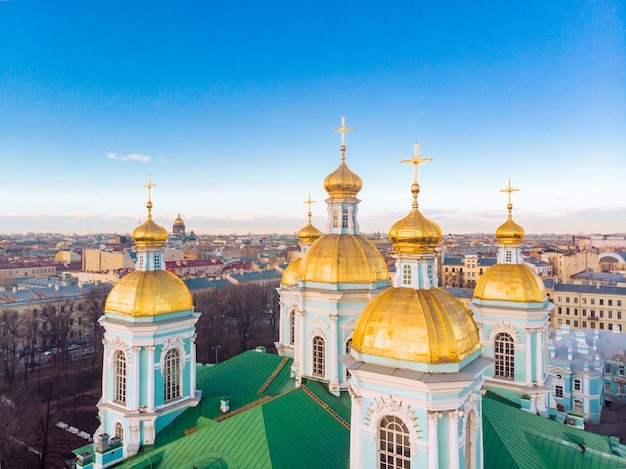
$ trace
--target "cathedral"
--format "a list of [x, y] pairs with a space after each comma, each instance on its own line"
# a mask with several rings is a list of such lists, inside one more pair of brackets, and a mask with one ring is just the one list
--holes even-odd
[[98, 404], [100, 424], [92, 443], [75, 450], [74, 467], [87, 469], [120, 468], [198, 469], [237, 468], [445, 469], [598, 467], [626, 467], [626, 452], [617, 439], [594, 434], [559, 423], [547, 365], [549, 301], [541, 279], [524, 265], [520, 246], [525, 231], [513, 221], [510, 181], [508, 187], [508, 219], [495, 231], [499, 247], [498, 263], [479, 279], [469, 310], [438, 285], [436, 262], [441, 229], [419, 211], [418, 168], [430, 159], [419, 156], [417, 143], [412, 157], [401, 162], [412, 166], [411, 205], [408, 214], [388, 230], [396, 267], [391, 275], [381, 254], [370, 241], [359, 233], [357, 196], [363, 185], [361, 178], [347, 167], [345, 135], [350, 129], [342, 119], [339, 166], [324, 179], [328, 217], [324, 233], [312, 225], [309, 199], [308, 224], [299, 231], [301, 253], [284, 271], [279, 291], [281, 300], [278, 356], [259, 350], [248, 351], [212, 367], [195, 363], [195, 324], [201, 312], [196, 312], [188, 289], [178, 277], [165, 270], [163, 256], [168, 232], [152, 220], [151, 184], [148, 180], [147, 220], [132, 233], [137, 252], [136, 268], [111, 290], [100, 321], [105, 330], [102, 396]]

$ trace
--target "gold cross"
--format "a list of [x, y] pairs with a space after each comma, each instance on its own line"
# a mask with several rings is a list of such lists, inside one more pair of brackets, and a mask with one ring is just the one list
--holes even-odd
[[416, 184], [418, 179], [418, 168], [419, 164], [433, 160], [430, 158], [423, 158], [419, 156], [418, 151], [418, 144], [416, 141], [415, 145], [415, 149], [414, 154], [411, 159], [401, 161], [402, 164], [408, 164], [410, 163], [414, 165], [414, 184]]
[[508, 186], [504, 189], [500, 190], [500, 192], [507, 192], [508, 194], [508, 205], [511, 205], [511, 196], [512, 192], [518, 192], [519, 190], [520, 189], [515, 189], [511, 187], [511, 181], [509, 178], [508, 182]]
[[342, 116], [342, 125], [339, 129], [334, 129], [333, 132], [340, 132], [342, 135], [342, 146], [346, 145], [345, 144], [345, 132], [349, 131], [354, 130], [354, 127], [346, 127], [345, 124], [345, 116]]
[[150, 203], [151, 199], [151, 189], [154, 187], [156, 187], [156, 184], [151, 183], [151, 176], [149, 172], [148, 177], [148, 184], [144, 185], [143, 187], [148, 189], [148, 200]]
[[303, 203], [308, 204], [308, 220], [310, 224], [312, 215], [311, 210], [311, 204], [317, 202], [311, 199], [311, 198], [310, 192], [308, 195], [308, 199]]

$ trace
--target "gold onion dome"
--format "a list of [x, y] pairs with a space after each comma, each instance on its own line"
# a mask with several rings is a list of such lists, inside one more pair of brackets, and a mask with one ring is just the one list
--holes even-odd
[[488, 269], [478, 280], [474, 293], [474, 298], [479, 300], [520, 302], [529, 303], [541, 303], [545, 301], [547, 297], [546, 291], [543, 282], [537, 274], [530, 268], [523, 264], [496, 264]]
[[180, 278], [171, 272], [166, 270], [148, 271], [135, 270], [121, 279], [113, 288], [107, 298], [104, 310], [109, 313], [116, 313], [136, 317], [151, 316], [189, 310], [193, 310], [193, 300], [188, 288]]
[[310, 223], [303, 228], [298, 232], [298, 237], [302, 243], [311, 243], [315, 241], [322, 236], [322, 232]]
[[335, 284], [339, 283], [366, 284], [382, 281], [387, 281], [389, 277], [387, 266], [381, 254], [372, 243], [361, 235], [343, 234], [325, 234], [312, 244], [301, 259], [299, 272], [298, 276], [304, 281]]
[[420, 189], [418, 184], [414, 183], [411, 188], [413, 195], [413, 203], [411, 212], [404, 218], [393, 224], [389, 231], [389, 239], [393, 246], [395, 252], [407, 254], [435, 253], [435, 248], [439, 243], [441, 239], [441, 229], [436, 223], [428, 219], [422, 215], [418, 208], [417, 197]]
[[510, 212], [512, 208], [511, 203], [507, 206], [509, 209], [509, 217], [506, 222], [497, 228], [495, 235], [499, 244], [505, 244], [509, 245], [514, 244], [520, 244], [523, 239], [524, 235], [524, 231], [522, 227], [513, 221]]
[[329, 194], [331, 198], [348, 198], [355, 197], [362, 188], [363, 185], [362, 180], [358, 175], [350, 170], [345, 163], [344, 151], [344, 147], [342, 147], [342, 159], [338, 168], [326, 177], [323, 184], [325, 191]]
[[147, 204], [148, 212], [148, 219], [134, 230], [132, 236], [137, 248], [154, 247], [163, 247], [168, 238], [168, 235], [166, 230], [152, 220], [151, 210], [152, 208], [152, 204], [149, 200]]
[[369, 303], [359, 318], [354, 330], [352, 345], [353, 350], [358, 353], [412, 362], [431, 364], [458, 363], [481, 348], [477, 328], [470, 314], [464, 306], [450, 294], [438, 288], [421, 290], [394, 287], [386, 290]]

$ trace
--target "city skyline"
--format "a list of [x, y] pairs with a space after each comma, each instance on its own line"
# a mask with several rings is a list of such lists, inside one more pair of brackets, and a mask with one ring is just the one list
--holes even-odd
[[144, 187], [149, 172], [157, 186], [152, 195], [154, 220], [169, 229], [179, 212], [189, 230], [199, 233], [294, 233], [307, 223], [307, 194], [317, 201], [312, 207], [313, 223], [323, 231], [327, 220], [323, 179], [339, 165], [341, 138], [332, 131], [340, 126], [342, 115], [354, 130], [346, 134], [346, 162], [363, 180], [358, 217], [362, 232], [385, 232], [410, 210], [412, 173], [399, 162], [411, 156], [416, 140], [422, 155], [433, 160], [420, 168], [420, 210], [446, 233], [492, 233], [506, 218], [506, 195], [500, 193], [509, 179], [520, 192], [513, 195], [513, 218], [529, 233], [626, 233], [626, 53], [624, 5], [615, 0], [581, 4], [529, 2], [519, 6], [400, 3], [389, 6], [367, 2], [303, 6], [280, 2], [272, 5], [141, 2], [98, 5], [69, 1], [60, 6], [37, 0], [0, 2], [0, 157], [5, 177], [0, 189], [0, 232], [130, 233], [146, 216]]

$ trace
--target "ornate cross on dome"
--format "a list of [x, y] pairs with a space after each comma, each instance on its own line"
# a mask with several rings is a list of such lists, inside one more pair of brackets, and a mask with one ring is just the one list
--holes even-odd
[[308, 204], [308, 220], [310, 224], [312, 215], [311, 210], [311, 204], [317, 202], [311, 199], [311, 198], [310, 192], [308, 195], [308, 199], [303, 203]]
[[341, 158], [343, 162], [345, 159], [345, 133], [348, 131], [354, 130], [354, 127], [346, 127], [345, 124], [345, 116], [342, 116], [342, 125], [339, 129], [334, 129], [333, 132], [337, 132], [341, 133], [342, 137], [341, 150], [342, 154]]
[[411, 159], [401, 161], [402, 164], [408, 164], [410, 163], [414, 165], [414, 184], [417, 184], [418, 178], [418, 168], [419, 164], [433, 160], [430, 158], [423, 158], [419, 156], [418, 151], [418, 144], [416, 141], [415, 145], [415, 149], [414, 154]]
[[151, 189], [157, 185], [152, 183], [151, 182], [151, 176], [149, 172], [148, 177], [148, 183], [142, 187], [149, 189], [148, 190], [148, 201], [146, 207], [147, 205], [148, 211], [148, 218], [151, 218], [151, 210], [152, 206], [151, 197]]
[[512, 192], [518, 192], [519, 190], [520, 189], [512, 188], [511, 184], [511, 180], [509, 178], [508, 182], [508, 186], [504, 189], [500, 190], [500, 192], [507, 192], [508, 194], [508, 202], [507, 207], [509, 211], [510, 212], [512, 208], [511, 196]]

